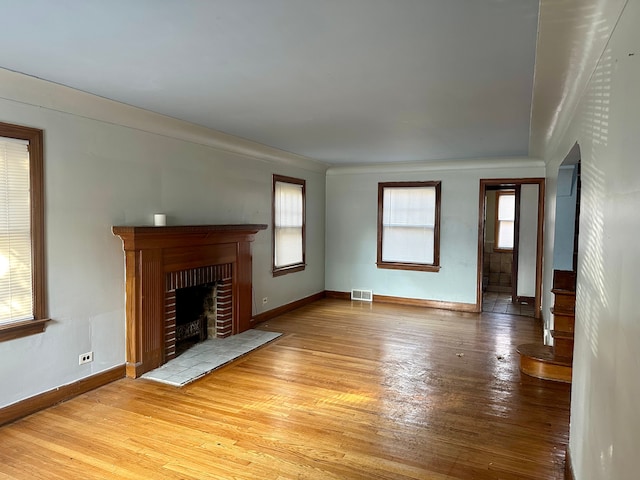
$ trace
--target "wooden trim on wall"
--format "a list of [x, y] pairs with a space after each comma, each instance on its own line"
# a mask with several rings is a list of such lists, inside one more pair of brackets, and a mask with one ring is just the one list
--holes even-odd
[[110, 369], [79, 380], [73, 383], [59, 387], [23, 400], [0, 409], [0, 426], [14, 421], [82, 394], [107, 384], [125, 377], [125, 365], [120, 365]]
[[351, 296], [350, 292], [330, 291], [325, 291], [325, 297], [328, 298], [346, 300], [350, 300]]
[[255, 324], [270, 320], [278, 316], [319, 300], [325, 298], [325, 292], [323, 291], [295, 301], [255, 315], [252, 319], [252, 323]]
[[[477, 313], [475, 304], [434, 300], [412, 298], [381, 295], [373, 294], [373, 302], [423, 307], [463, 312]], [[350, 300], [351, 296], [349, 292], [330, 291], [325, 291], [326, 298], [331, 298], [345, 300]]]
[[523, 303], [528, 304], [534, 304], [535, 302], [535, 297], [521, 296], [516, 296], [515, 301], [516, 303], [523, 304]]
[[42, 319], [29, 320], [0, 325], [0, 342], [10, 340], [44, 332], [46, 324], [51, 320], [46, 318]]
[[534, 317], [539, 320], [541, 313], [542, 289], [543, 230], [545, 197], [545, 178], [536, 177], [532, 178], [510, 178], [480, 179], [478, 216], [477, 275], [476, 311], [481, 311], [482, 305], [482, 281], [484, 250], [484, 225], [487, 187], [514, 187], [518, 185], [538, 185], [538, 217], [537, 234], [536, 257], [536, 271]]
[[462, 303], [458, 302], [451, 302], [435, 300], [421, 299], [400, 297], [380, 295], [373, 295], [373, 302], [414, 306], [447, 310], [463, 312], [477, 313], [476, 306], [475, 304]]
[[514, 247], [512, 250], [512, 267], [511, 296], [512, 302], [516, 301], [518, 289], [518, 271], [520, 247], [519, 243], [520, 241], [521, 210], [520, 206], [521, 196], [521, 185], [516, 185], [515, 190], [515, 209], [514, 232]]

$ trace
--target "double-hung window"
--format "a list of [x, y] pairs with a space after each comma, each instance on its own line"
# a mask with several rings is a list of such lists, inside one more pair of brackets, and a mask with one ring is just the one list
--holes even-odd
[[44, 274], [43, 225], [43, 136], [41, 130], [0, 123], [0, 341], [19, 337], [43, 331], [45, 322]]
[[511, 190], [509, 191], [496, 191], [495, 242], [494, 250], [499, 251], [512, 251], [514, 246], [515, 206], [515, 192]]
[[273, 220], [272, 224], [273, 232], [273, 275], [277, 276], [304, 270], [305, 266], [305, 194], [306, 184], [305, 180], [277, 175], [273, 175], [273, 200], [272, 204]]
[[438, 271], [440, 267], [440, 199], [441, 183], [437, 181], [427, 181], [423, 182], [387, 182], [378, 184], [378, 237], [377, 264], [379, 268], [431, 271]]

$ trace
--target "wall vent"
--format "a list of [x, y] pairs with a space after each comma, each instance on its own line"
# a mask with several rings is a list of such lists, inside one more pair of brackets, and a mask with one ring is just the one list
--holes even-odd
[[373, 298], [373, 295], [371, 290], [352, 289], [351, 292], [351, 300], [356, 300], [372, 302]]

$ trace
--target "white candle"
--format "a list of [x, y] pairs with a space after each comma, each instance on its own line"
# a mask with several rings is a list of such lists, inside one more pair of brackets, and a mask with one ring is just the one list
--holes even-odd
[[164, 214], [158, 213], [160, 214], [154, 214], [154, 226], [166, 226], [166, 215]]

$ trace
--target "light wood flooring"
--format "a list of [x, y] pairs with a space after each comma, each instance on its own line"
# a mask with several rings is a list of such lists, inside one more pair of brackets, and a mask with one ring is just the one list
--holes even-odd
[[570, 386], [529, 378], [519, 373], [516, 345], [541, 340], [540, 326], [532, 318], [491, 314], [466, 314], [420, 308], [325, 299], [260, 325], [262, 329], [284, 332], [283, 336], [263, 348], [181, 389], [142, 379], [124, 379], [0, 428], [0, 478], [37, 479], [355, 479], [561, 479], [568, 432]]

